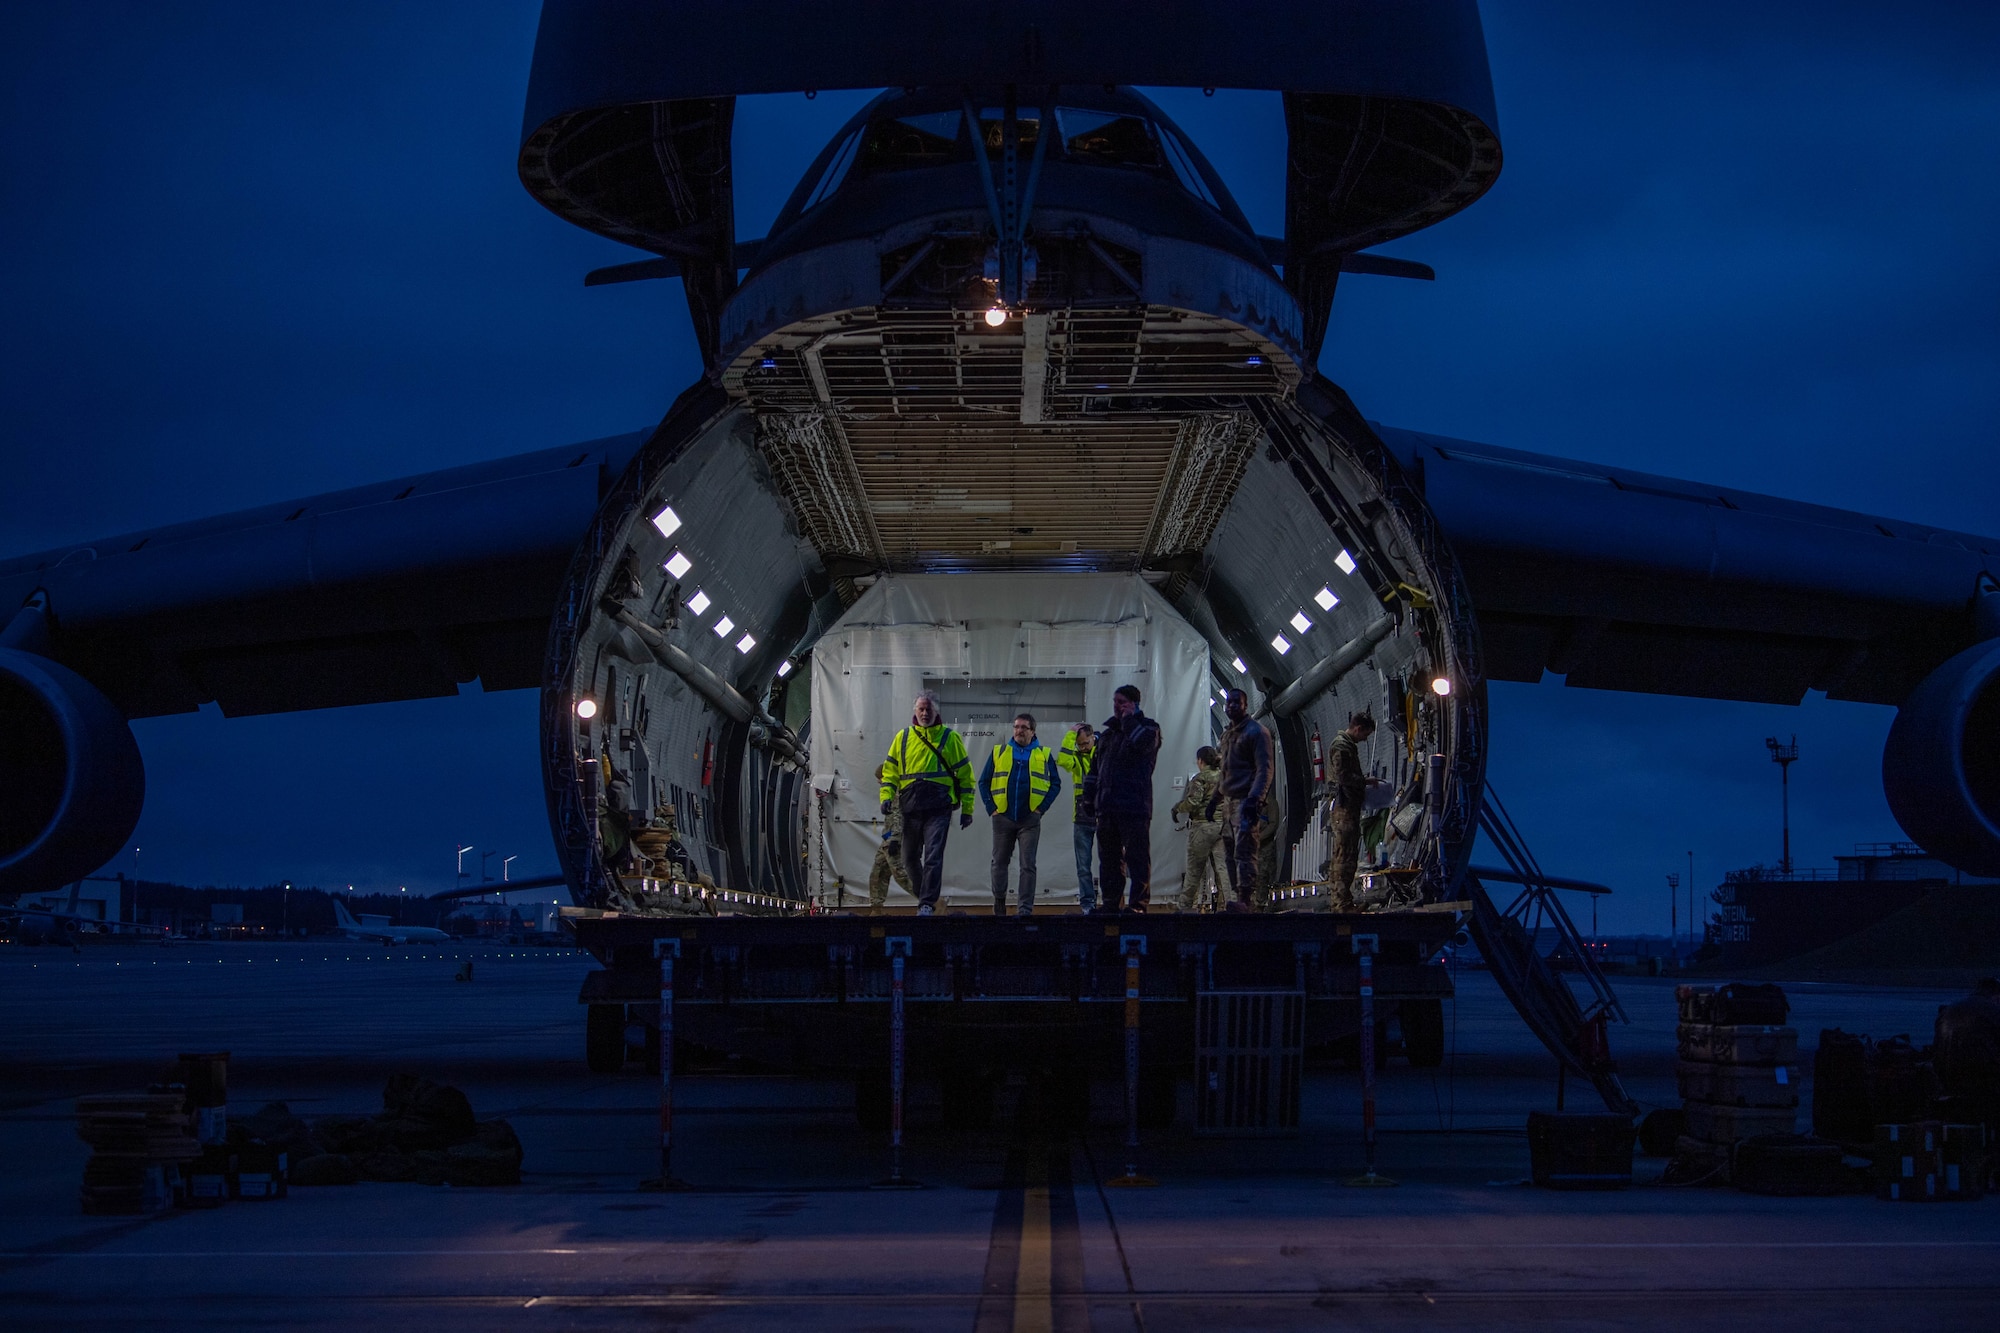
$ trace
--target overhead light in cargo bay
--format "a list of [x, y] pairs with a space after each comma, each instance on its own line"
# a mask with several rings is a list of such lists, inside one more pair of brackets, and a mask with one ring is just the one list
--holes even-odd
[[683, 578], [691, 568], [692, 563], [681, 550], [676, 550], [664, 564], [664, 569], [675, 579]]
[[577, 718], [587, 721], [594, 717], [597, 711], [597, 706], [594, 700], [586, 696], [578, 699], [573, 707]]
[[1239, 674], [1247, 674], [1248, 669], [1246, 665], [1240, 657], [1234, 657], [1231, 663], [1233, 669]]
[[1289, 622], [1298, 633], [1303, 634], [1310, 630], [1312, 623], [1301, 611], [1296, 613]]
[[1431, 689], [1438, 696], [1448, 696], [1451, 692], [1451, 683], [1448, 677], [1440, 675], [1431, 681]]
[[776, 674], [780, 679], [788, 676], [793, 668], [793, 663], [789, 658], [780, 663], [777, 669]]
[[703, 615], [711, 604], [711, 600], [707, 596], [704, 591], [698, 590], [686, 603], [689, 610], [697, 616]]
[[984, 318], [987, 325], [996, 328], [1004, 324], [1007, 318], [1007, 312], [1003, 307], [995, 306], [985, 312]]
[[1324, 611], [1331, 611], [1339, 602], [1339, 598], [1327, 587], [1323, 587], [1315, 596], [1314, 600]]
[[1279, 634], [1274, 636], [1270, 644], [1281, 656], [1289, 652], [1292, 645], [1283, 635]]
[[1346, 549], [1341, 549], [1335, 560], [1335, 564], [1344, 574], [1353, 575], [1357, 569], [1357, 564], [1353, 557]]
[[756, 646], [756, 639], [747, 632], [735, 644], [736, 650], [741, 654], [746, 654]]
[[726, 637], [735, 627], [734, 623], [728, 616], [722, 615], [714, 627], [714, 633], [719, 637]]
[[651, 522], [663, 537], [670, 538], [682, 525], [682, 521], [670, 506], [663, 508], [651, 518]]

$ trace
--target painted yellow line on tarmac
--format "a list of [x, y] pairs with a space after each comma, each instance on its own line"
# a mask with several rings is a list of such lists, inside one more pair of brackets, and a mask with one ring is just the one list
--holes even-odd
[[1045, 1152], [1028, 1153], [1024, 1186], [1022, 1225], [1014, 1297], [1013, 1333], [1053, 1333], [1053, 1283], [1048, 1166]]

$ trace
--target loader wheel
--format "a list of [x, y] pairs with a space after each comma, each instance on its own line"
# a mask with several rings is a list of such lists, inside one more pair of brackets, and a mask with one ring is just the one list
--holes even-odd
[[588, 1069], [594, 1073], [617, 1073], [623, 1068], [626, 1050], [625, 1029], [625, 1006], [615, 1004], [592, 1004], [587, 1007], [586, 1038], [586, 1060]]

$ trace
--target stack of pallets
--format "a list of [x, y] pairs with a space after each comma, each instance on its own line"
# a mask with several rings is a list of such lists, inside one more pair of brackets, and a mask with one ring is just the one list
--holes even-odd
[[167, 1084], [142, 1093], [89, 1096], [77, 1099], [77, 1135], [94, 1150], [84, 1169], [81, 1197], [84, 1212], [95, 1214], [124, 1214], [156, 1212], [172, 1204], [180, 1165], [201, 1155], [202, 1147], [194, 1135], [183, 1087]]
[[1678, 1078], [1686, 1129], [1677, 1155], [1691, 1159], [1709, 1158], [1725, 1171], [1731, 1146], [1747, 1138], [1794, 1132], [1800, 1098], [1797, 1031], [1785, 1025], [1789, 1005], [1780, 987], [1735, 984], [1720, 987], [1679, 985]]

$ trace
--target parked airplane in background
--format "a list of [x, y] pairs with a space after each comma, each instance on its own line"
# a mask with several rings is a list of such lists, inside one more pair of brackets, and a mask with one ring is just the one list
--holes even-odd
[[450, 942], [453, 937], [443, 930], [422, 926], [392, 925], [390, 917], [365, 914], [357, 918], [350, 913], [344, 903], [336, 899], [334, 905], [338, 932], [346, 937], [367, 942], [377, 942], [392, 946], [415, 942], [438, 943]]

